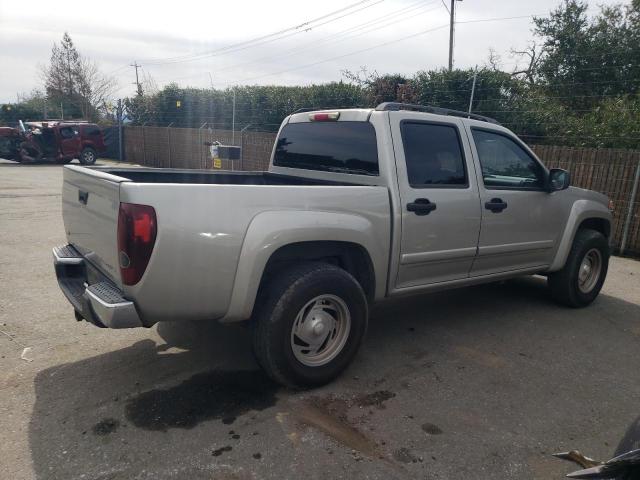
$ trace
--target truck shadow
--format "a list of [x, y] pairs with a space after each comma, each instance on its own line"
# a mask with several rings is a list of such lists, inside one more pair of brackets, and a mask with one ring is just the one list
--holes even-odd
[[[179, 470], [186, 465], [215, 463], [217, 456], [229, 454], [234, 437], [228, 429], [256, 431], [264, 448], [283, 444], [282, 428], [270, 428], [280, 403], [295, 404], [302, 394], [281, 390], [261, 373], [250, 352], [249, 329], [197, 323], [159, 325], [157, 334], [167, 343], [146, 339], [112, 352], [45, 369], [35, 376], [35, 402], [29, 426], [29, 443], [37, 479], [100, 478], [182, 478], [211, 478], [211, 471]], [[356, 361], [342, 377], [313, 395], [337, 395], [382, 388], [399, 395], [418, 382], [433, 384], [447, 382], [448, 397], [433, 412], [467, 408], [469, 383], [485, 392], [503, 389], [501, 395], [511, 395], [521, 414], [542, 419], [530, 427], [531, 443], [547, 442], [548, 427], [580, 405], [580, 393], [589, 394], [584, 383], [600, 374], [609, 379], [613, 371], [619, 387], [637, 393], [628, 350], [617, 352], [606, 346], [598, 346], [607, 335], [638, 345], [640, 330], [634, 330], [633, 319], [640, 318], [640, 306], [604, 295], [588, 310], [572, 310], [556, 306], [549, 299], [542, 279], [529, 278], [388, 302], [374, 309], [366, 342]], [[506, 428], [515, 417], [501, 413], [504, 400], [485, 395], [487, 421]], [[605, 408], [615, 411], [629, 410], [629, 419], [638, 413], [632, 401], [637, 395], [626, 395], [610, 401]], [[554, 413], [547, 411], [548, 400], [570, 391], [578, 396]], [[531, 392], [512, 385], [530, 382], [532, 388], [542, 388], [541, 398], [526, 400]], [[572, 355], [558, 356], [570, 344], [580, 344], [587, 350]], [[489, 439], [475, 445], [488, 457], [494, 446]], [[475, 439], [472, 422], [456, 433]], [[253, 469], [270, 468], [249, 458]], [[591, 356], [602, 355], [603, 365], [596, 365]], [[626, 425], [613, 420], [613, 428], [623, 431]], [[556, 363], [553, 372], [547, 368], [552, 359]], [[549, 394], [539, 383], [549, 383]], [[444, 451], [438, 455], [458, 455]], [[586, 363], [589, 371], [579, 370]]]

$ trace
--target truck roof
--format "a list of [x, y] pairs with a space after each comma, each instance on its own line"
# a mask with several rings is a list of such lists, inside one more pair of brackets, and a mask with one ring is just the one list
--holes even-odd
[[313, 115], [318, 114], [326, 114], [337, 113], [340, 119], [344, 121], [367, 121], [373, 111], [408, 111], [447, 116], [452, 116], [500, 125], [498, 121], [492, 118], [463, 111], [426, 105], [419, 105], [396, 102], [382, 102], [376, 108], [320, 109], [300, 109], [294, 112], [289, 118], [289, 123], [296, 123], [313, 121]]

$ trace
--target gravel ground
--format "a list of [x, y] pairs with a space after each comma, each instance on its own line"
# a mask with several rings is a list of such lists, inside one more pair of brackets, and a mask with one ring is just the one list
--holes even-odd
[[288, 392], [271, 383], [258, 369], [250, 353], [248, 333], [244, 328], [198, 323], [163, 324], [148, 330], [108, 331], [75, 321], [70, 307], [57, 287], [51, 261], [51, 247], [65, 242], [60, 210], [61, 167], [54, 165], [23, 166], [0, 161], [0, 432], [0, 477], [10, 479], [276, 479], [289, 478], [558, 479], [575, 468], [550, 456], [552, 452], [576, 448], [598, 458], [607, 458], [639, 412], [638, 360], [640, 351], [640, 262], [613, 257], [603, 293], [590, 308], [575, 311], [551, 303], [542, 278], [534, 277], [390, 302], [376, 308], [361, 352], [347, 372], [330, 386], [304, 393]]

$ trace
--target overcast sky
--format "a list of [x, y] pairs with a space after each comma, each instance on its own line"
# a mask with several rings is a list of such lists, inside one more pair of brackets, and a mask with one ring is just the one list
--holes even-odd
[[[269, 2], [256, 0], [153, 2], [114, 0], [98, 3], [0, 0], [0, 102], [15, 101], [17, 93], [41, 87], [37, 66], [48, 62], [53, 43], [59, 41], [64, 31], [68, 31], [80, 52], [96, 61], [104, 72], [113, 75], [118, 81], [117, 97], [134, 94], [135, 69], [128, 65], [136, 61], [142, 65], [139, 75], [150, 75], [160, 87], [172, 81], [184, 85], [219, 88], [237, 84], [308, 84], [339, 80], [343, 69], [357, 70], [362, 66], [383, 73], [411, 74], [419, 70], [446, 67], [448, 55], [448, 13], [442, 0], [338, 0], [311, 1], [275, 0]], [[509, 49], [525, 47], [532, 39], [530, 18], [517, 18], [483, 22], [462, 23], [493, 18], [544, 15], [559, 4], [561, 0], [463, 0], [456, 3], [457, 14], [455, 66], [468, 67], [485, 63], [491, 47], [501, 56], [506, 70], [514, 67]], [[220, 49], [284, 30], [282, 34], [225, 50]], [[312, 23], [312, 28], [288, 29], [345, 8], [345, 10]], [[622, 3], [614, 0], [590, 1], [590, 12], [597, 12], [597, 4]]]

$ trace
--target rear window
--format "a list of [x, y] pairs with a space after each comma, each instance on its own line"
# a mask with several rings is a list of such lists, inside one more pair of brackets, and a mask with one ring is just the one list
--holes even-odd
[[286, 125], [282, 130], [277, 141], [274, 162], [275, 166], [312, 170], [326, 171], [364, 175], [379, 175], [376, 135], [373, 125], [367, 122], [319, 122], [317, 123], [295, 123]]

